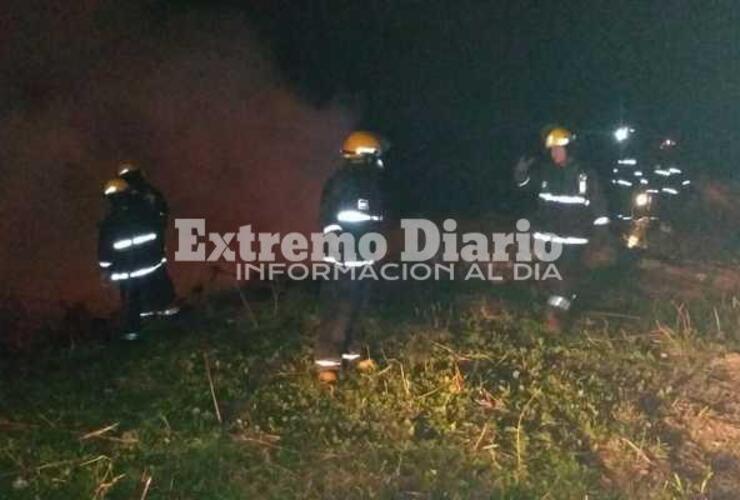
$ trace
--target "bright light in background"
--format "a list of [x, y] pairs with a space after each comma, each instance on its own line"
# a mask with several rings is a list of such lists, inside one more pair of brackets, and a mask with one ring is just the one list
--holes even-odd
[[634, 131], [635, 130], [627, 126], [622, 126], [617, 128], [614, 133], [614, 137], [617, 142], [623, 142], [627, 140]]
[[635, 200], [635, 204], [639, 207], [641, 207], [645, 206], [649, 203], [650, 199], [649, 195], [646, 193], [641, 193], [636, 196]]

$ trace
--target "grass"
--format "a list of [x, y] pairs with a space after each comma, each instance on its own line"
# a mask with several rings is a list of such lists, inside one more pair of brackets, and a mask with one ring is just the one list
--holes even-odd
[[527, 291], [468, 285], [389, 289], [377, 297], [363, 323], [371, 350], [380, 368], [373, 374], [348, 374], [333, 391], [317, 385], [311, 372], [311, 337], [318, 323], [314, 292], [299, 287], [286, 291], [275, 314], [273, 302], [252, 304], [256, 319], [247, 314], [237, 299], [214, 300], [174, 323], [152, 323], [145, 340], [133, 344], [91, 342], [73, 350], [57, 349], [5, 362], [0, 402], [0, 498], [221, 498], [587, 498], [693, 498], [739, 491], [740, 485], [718, 469], [711, 452], [692, 448], [691, 428], [670, 424], [689, 410], [722, 412], [717, 403], [695, 402], [691, 396], [709, 382], [698, 378], [713, 361], [740, 345], [738, 302], [731, 300], [681, 305], [649, 301], [623, 287], [612, 289], [610, 303], [619, 314], [588, 313], [564, 335], [554, 338], [542, 332]]

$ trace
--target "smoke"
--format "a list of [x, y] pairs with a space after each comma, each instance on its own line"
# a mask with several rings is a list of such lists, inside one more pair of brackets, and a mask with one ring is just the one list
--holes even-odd
[[[115, 290], [100, 283], [96, 258], [97, 226], [104, 209], [100, 186], [114, 174], [119, 159], [139, 161], [153, 183], [167, 195], [173, 217], [205, 217], [210, 231], [229, 231], [247, 223], [262, 231], [309, 231], [315, 226], [321, 186], [334, 165], [337, 146], [352, 124], [351, 114], [337, 105], [318, 110], [301, 100], [281, 80], [272, 65], [269, 52], [255, 39], [248, 23], [237, 15], [206, 15], [202, 12], [163, 13], [144, 3], [127, 2], [125, 9], [106, 2], [84, 2], [71, 11], [68, 2], [50, 0], [12, 4], [2, 25], [0, 135], [0, 278], [3, 294], [19, 296], [27, 303], [47, 307], [82, 301], [97, 310], [110, 309], [116, 298]], [[172, 271], [179, 293], [186, 293], [209, 273], [202, 265], [174, 265]], [[170, 253], [174, 252], [174, 234], [170, 235]]]

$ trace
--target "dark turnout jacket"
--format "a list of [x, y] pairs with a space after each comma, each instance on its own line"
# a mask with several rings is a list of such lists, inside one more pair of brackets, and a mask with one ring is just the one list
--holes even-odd
[[383, 196], [382, 179], [383, 171], [379, 165], [374, 164], [375, 160], [371, 162], [361, 163], [349, 161], [332, 176], [325, 184], [322, 195], [320, 209], [320, 224], [325, 234], [332, 233], [351, 233], [358, 240], [363, 235], [369, 232], [377, 232], [381, 228], [385, 210], [385, 201]]
[[533, 189], [537, 195], [537, 208], [532, 224], [534, 231], [553, 235], [566, 240], [561, 243], [572, 242], [576, 244], [586, 244], [595, 228], [608, 224], [607, 204], [595, 173], [574, 160], [570, 160], [563, 168], [548, 161], [536, 166], [525, 178], [515, 179], [520, 186]]
[[162, 226], [166, 227], [169, 211], [169, 207], [163, 194], [151, 184], [147, 180], [139, 171], [133, 171], [121, 176], [130, 186], [132, 190], [132, 194], [148, 204], [150, 208], [158, 214]]
[[115, 201], [109, 212], [99, 226], [98, 255], [100, 268], [113, 281], [120, 282], [139, 279], [151, 274], [163, 266], [165, 261], [162, 227], [160, 221], [160, 216], [146, 203], [139, 199], [130, 198]]

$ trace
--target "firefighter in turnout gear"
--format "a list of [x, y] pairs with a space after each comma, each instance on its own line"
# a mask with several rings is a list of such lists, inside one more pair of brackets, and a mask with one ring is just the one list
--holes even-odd
[[651, 171], [652, 176], [650, 194], [660, 202], [658, 208], [661, 224], [661, 229], [666, 232], [672, 232], [676, 216], [680, 203], [685, 202], [686, 195], [692, 191], [692, 183], [685, 166], [680, 161], [677, 142], [670, 138], [665, 138], [660, 141], [658, 148], [653, 150], [653, 167]]
[[648, 234], [656, 219], [655, 215], [656, 201], [653, 195], [653, 178], [640, 148], [640, 144], [636, 136], [635, 129], [626, 125], [620, 125], [614, 132], [614, 138], [617, 144], [618, 155], [612, 167], [610, 183], [613, 212], [613, 221], [623, 241], [628, 249], [647, 248], [648, 244]]
[[[365, 234], [379, 231], [383, 219], [384, 205], [382, 185], [383, 165], [383, 144], [377, 136], [368, 132], [354, 132], [345, 141], [342, 149], [343, 165], [326, 183], [323, 190], [320, 209], [320, 223], [326, 238], [337, 237], [349, 232], [357, 241]], [[321, 321], [315, 351], [315, 363], [320, 382], [335, 383], [342, 366], [353, 366], [362, 371], [372, 370], [374, 363], [363, 351], [359, 328], [359, 319], [369, 292], [369, 280], [353, 279], [359, 276], [364, 266], [372, 266], [375, 262], [362, 260], [356, 246], [352, 255], [326, 255], [325, 260], [334, 266], [332, 279], [322, 282], [320, 291]]]
[[549, 159], [534, 166], [536, 160], [522, 157], [517, 164], [514, 174], [518, 187], [536, 189], [538, 206], [532, 225], [534, 239], [562, 246], [562, 256], [555, 262], [562, 280], [551, 279], [545, 282], [549, 292], [545, 319], [548, 330], [556, 332], [560, 331], [565, 316], [570, 311], [585, 269], [583, 265], [584, 251], [597, 231], [605, 231], [610, 221], [607, 212], [607, 205], [594, 172], [586, 168], [568, 153], [575, 137], [569, 130], [561, 127], [550, 127], [543, 134], [545, 147], [549, 153]]
[[99, 266], [106, 279], [119, 286], [122, 305], [122, 321], [123, 337], [128, 340], [136, 340], [141, 334], [142, 318], [155, 315], [170, 315], [176, 313], [177, 308], [169, 308], [174, 298], [173, 285], [167, 273], [160, 214], [134, 192], [126, 181], [116, 177], [105, 185], [104, 194], [108, 202], [108, 211], [99, 228], [98, 252]]
[[632, 221], [633, 198], [637, 193], [646, 189], [651, 175], [645, 169], [635, 137], [635, 129], [625, 125], [620, 125], [613, 134], [617, 145], [618, 155], [612, 166], [610, 182], [613, 195], [614, 217], [617, 221]]

